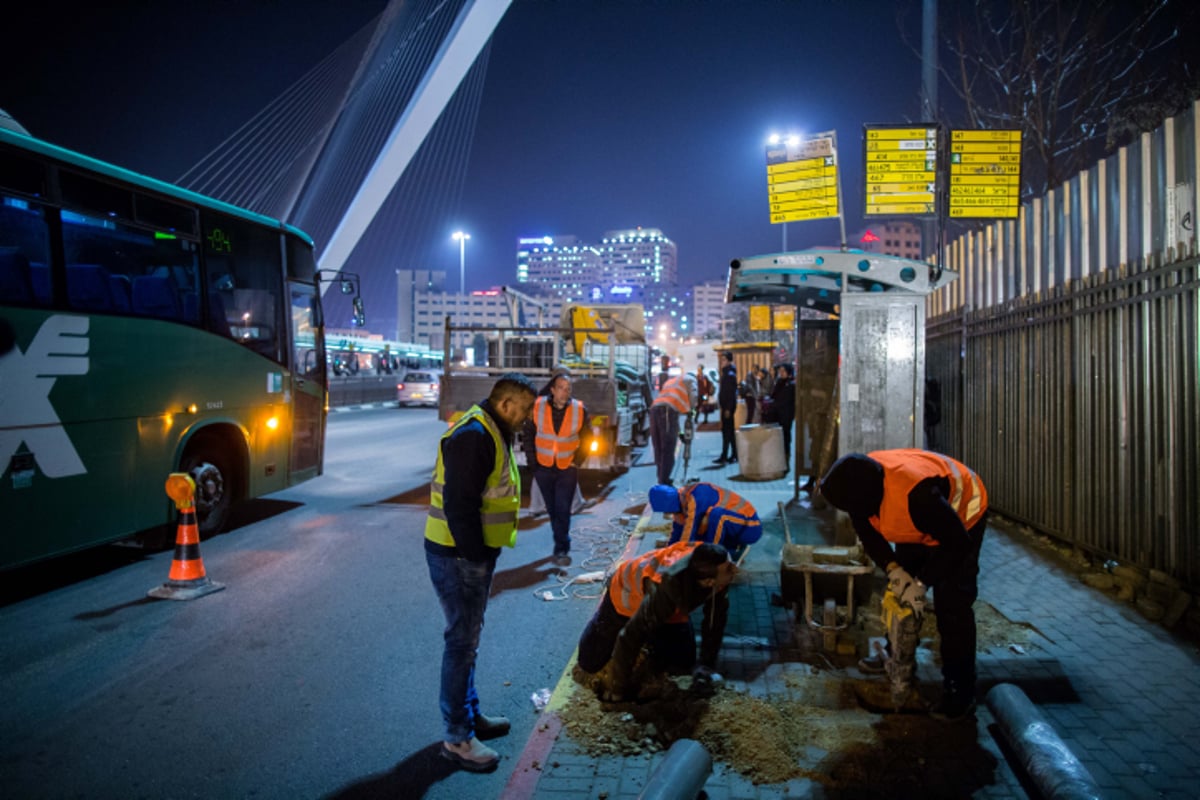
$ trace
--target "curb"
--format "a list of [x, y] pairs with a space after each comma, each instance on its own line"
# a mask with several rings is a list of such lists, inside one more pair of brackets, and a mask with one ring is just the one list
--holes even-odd
[[[500, 796], [500, 800], [528, 800], [534, 796], [547, 759], [562, 729], [563, 725], [559, 712], [578, 688], [571, 675], [577, 659], [577, 648], [572, 653], [565, 666], [546, 706], [535, 723], [534, 729], [526, 743]], [[652, 521], [654, 513], [647, 503], [618, 561], [624, 561], [637, 553], [644, 537], [644, 530]]]

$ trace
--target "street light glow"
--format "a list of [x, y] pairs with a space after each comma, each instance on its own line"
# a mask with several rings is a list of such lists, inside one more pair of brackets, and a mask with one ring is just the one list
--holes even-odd
[[469, 234], [462, 231], [457, 231], [452, 234], [452, 239], [459, 242], [460, 256], [460, 283], [459, 290], [460, 294], [465, 294], [465, 242], [471, 238]]

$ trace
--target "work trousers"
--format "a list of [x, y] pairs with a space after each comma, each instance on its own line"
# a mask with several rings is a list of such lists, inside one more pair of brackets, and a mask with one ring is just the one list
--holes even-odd
[[[943, 682], [946, 692], [970, 696], [974, 693], [976, 677], [976, 647], [977, 641], [976, 622], [973, 605], [978, 595], [979, 558], [986, 522], [986, 515], [967, 532], [972, 544], [957, 565], [952, 566], [936, 584], [931, 585], [941, 652]], [[904, 552], [897, 548], [897, 559], [911, 573], [915, 574], [921, 571], [921, 567], [940, 556], [941, 547], [904, 546]], [[909, 556], [915, 553], [918, 564]]]
[[651, 406], [650, 417], [650, 433], [658, 484], [670, 484], [675, 463], [675, 455], [679, 432], [679, 413], [671, 406], [664, 404]]
[[495, 566], [495, 560], [479, 562], [433, 554], [426, 550], [426, 557], [432, 582], [446, 620], [440, 683], [439, 703], [445, 730], [445, 741], [455, 743], [467, 741], [474, 736], [474, 721], [479, 714], [479, 701], [474, 681], [477, 652]]
[[[629, 618], [617, 612], [607, 591], [584, 631], [579, 642], [577, 664], [586, 672], [595, 673], [604, 667], [611, 658], [619, 636]], [[649, 643], [649, 652], [654, 668], [674, 674], [690, 673], [696, 662], [695, 629], [690, 621], [677, 623], [664, 623], [655, 630]]]
[[734, 419], [736, 411], [736, 405], [731, 409], [720, 408], [721, 420], [722, 448], [720, 458], [727, 460], [737, 459], [737, 451], [734, 424]]
[[574, 466], [563, 469], [537, 464], [534, 470], [534, 476], [550, 519], [554, 545], [554, 556], [567, 555], [570, 551], [571, 542], [570, 535], [571, 514], [578, 482], [578, 469]]

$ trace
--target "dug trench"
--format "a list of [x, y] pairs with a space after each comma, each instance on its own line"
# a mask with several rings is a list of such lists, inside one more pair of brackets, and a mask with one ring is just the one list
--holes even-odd
[[[886, 785], [894, 796], [939, 796], [938, 784], [957, 795], [993, 784], [997, 761], [993, 753], [980, 746], [972, 718], [953, 723], [932, 719], [921, 707], [883, 712], [889, 694], [884, 676], [862, 677], [850, 659], [836, 659], [819, 653], [819, 649], [803, 646], [776, 649], [761, 673], [771, 679], [744, 686], [718, 681], [714, 695], [706, 698], [692, 690], [690, 677], [646, 674], [642, 666], [634, 676], [640, 692], [637, 702], [601, 703], [594, 690], [597, 678], [575, 668], [572, 692], [560, 711], [567, 736], [584, 752], [594, 757], [638, 757], [660, 752], [682, 737], [697, 740], [707, 748], [717, 768], [735, 771], [754, 784], [777, 784], [807, 778], [833, 793], [870, 791]], [[1028, 626], [1008, 620], [987, 603], [976, 602], [978, 650], [1000, 647], [1037, 650], [1034, 632]], [[923, 623], [917, 663], [924, 682], [937, 674], [936, 620], [930, 613]], [[882, 635], [876, 596], [856, 612], [855, 630], [862, 637]]]

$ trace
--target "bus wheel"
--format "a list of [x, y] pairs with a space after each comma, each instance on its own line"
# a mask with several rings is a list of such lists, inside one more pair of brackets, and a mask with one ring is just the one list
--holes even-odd
[[236, 482], [231, 459], [212, 442], [201, 444], [184, 455], [180, 470], [192, 476], [196, 486], [195, 501], [198, 528], [201, 538], [214, 535], [222, 530], [227, 522], [235, 498]]

